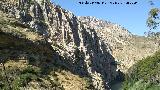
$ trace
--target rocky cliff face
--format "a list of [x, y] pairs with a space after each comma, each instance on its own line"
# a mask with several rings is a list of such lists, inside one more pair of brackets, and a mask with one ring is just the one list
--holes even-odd
[[57, 58], [56, 62], [64, 66], [74, 73], [85, 77], [90, 77], [92, 81], [94, 88], [100, 90], [104, 90], [109, 89], [108, 83], [117, 78], [116, 65], [114, 59], [114, 58], [111, 54], [112, 51], [106, 42], [104, 42], [99, 38], [95, 29], [87, 26], [87, 25], [82, 23], [75, 15], [68, 11], [63, 9], [59, 6], [53, 4], [47, 0], [10, 0], [1, 0], [0, 3], [0, 10], [7, 14], [7, 17], [14, 18], [18, 19], [15, 23], [26, 28], [30, 28], [25, 32], [33, 32], [37, 34], [45, 40], [52, 48], [54, 50], [62, 57], [58, 59]]
[[133, 36], [128, 30], [121, 26], [117, 24], [102, 20], [98, 19], [94, 17], [89, 16], [87, 17], [78, 17], [81, 22], [91, 28], [92, 28], [96, 30], [96, 32], [101, 39], [105, 42], [106, 42], [106, 44], [108, 43], [112, 49], [113, 50], [117, 47], [123, 46], [128, 43], [129, 43], [129, 40], [128, 39], [133, 37]]
[[[0, 0], [0, 11], [2, 18], [0, 21], [0, 27], [1, 34], [11, 34], [10, 38], [13, 38], [12, 35], [16, 36], [16, 38], [25, 38], [25, 41], [13, 42], [20, 39], [9, 39], [8, 37], [9, 42], [3, 41], [6, 43], [0, 43], [1, 48], [5, 48], [4, 45], [10, 45], [15, 44], [14, 48], [21, 47], [20, 50], [27, 47], [27, 52], [33, 51], [26, 55], [29, 57], [32, 56], [35, 58], [38, 58], [36, 62], [36, 66], [49, 66], [49, 64], [37, 62], [40, 58], [40, 61], [47, 62], [54, 64], [55, 62], [59, 65], [64, 67], [73, 74], [67, 73], [76, 78], [75, 80], [83, 80], [77, 78], [78, 77], [73, 75], [78, 75], [81, 77], [88, 77], [91, 81], [92, 84], [89, 89], [106, 90], [110, 89], [108, 83], [118, 79], [120, 80], [122, 79], [120, 71], [127, 72], [128, 68], [134, 64], [138, 60], [151, 54], [156, 51], [159, 47], [159, 43], [156, 41], [149, 38], [141, 37], [133, 35], [127, 30], [119, 25], [109, 22], [98, 19], [94, 17], [77, 17], [72, 13], [54, 4], [47, 0]], [[64, 80], [61, 80], [62, 84], [66, 90], [70, 90], [64, 82]], [[78, 85], [78, 87], [81, 87], [82, 83], [73, 85], [73, 86]], [[64, 78], [63, 75], [59, 73], [58, 76]], [[22, 53], [21, 53], [23, 57], [27, 53]], [[77, 90], [85, 89], [83, 88], [78, 88]], [[6, 35], [0, 38], [6, 38]], [[39, 49], [33, 49], [37, 47]], [[26, 51], [25, 49], [21, 52]], [[35, 53], [39, 53], [35, 55]], [[19, 44], [15, 43], [21, 43]]]
[[94, 28], [97, 34], [105, 44], [111, 47], [112, 53], [112, 54], [117, 62], [118, 67], [122, 72], [127, 73], [127, 70], [135, 63], [139, 60], [152, 54], [158, 50], [159, 48], [159, 46], [158, 39], [155, 39], [142, 36], [136, 36], [130, 33], [128, 30], [121, 26], [117, 24], [112, 23], [107, 21], [101, 20], [94, 17], [78, 17], [79, 20], [84, 24], [91, 28]]

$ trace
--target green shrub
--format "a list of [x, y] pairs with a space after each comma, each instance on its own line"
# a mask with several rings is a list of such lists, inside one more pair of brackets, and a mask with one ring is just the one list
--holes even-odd
[[12, 84], [13, 89], [15, 90], [19, 90], [21, 86], [22, 87], [25, 87], [30, 81], [34, 80], [38, 80], [39, 79], [38, 75], [40, 72], [39, 68], [37, 68], [32, 66], [28, 66], [27, 68], [20, 72], [22, 73], [18, 76], [17, 76], [16, 80], [15, 78]]
[[20, 73], [25, 74], [29, 73], [37, 75], [41, 72], [39, 68], [31, 66], [28, 66], [28, 67]]
[[33, 74], [29, 73], [24, 74], [20, 75], [20, 81], [19, 82], [21, 86], [26, 86], [26, 83], [27, 85], [30, 81], [34, 80], [37, 80], [37, 76]]
[[[144, 89], [136, 89], [139, 90], [157, 90], [152, 88], [159, 88], [160, 86], [157, 85], [160, 83], [160, 51], [157, 52], [152, 56], [148, 56], [148, 57], [141, 60], [134, 65], [130, 68], [128, 74], [127, 74], [125, 79], [126, 79], [124, 83], [123, 88], [125, 90], [135, 90], [131, 88], [146, 88]], [[153, 87], [154, 86], [156, 87]]]
[[95, 89], [92, 82], [91, 78], [87, 77], [82, 78], [87, 82], [86, 85], [85, 89], [86, 88], [88, 89], [91, 90], [89, 89], [94, 90]]

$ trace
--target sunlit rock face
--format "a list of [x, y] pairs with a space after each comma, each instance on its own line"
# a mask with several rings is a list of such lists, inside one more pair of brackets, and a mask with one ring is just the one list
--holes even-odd
[[108, 47], [109, 45], [112, 51], [112, 54], [114, 57], [116, 61], [118, 66], [116, 67], [124, 73], [127, 73], [128, 69], [139, 60], [152, 54], [158, 50], [159, 48], [159, 44], [158, 42], [159, 40], [142, 36], [138, 36], [131, 34], [128, 30], [121, 26], [117, 24], [106, 21], [89, 16], [87, 17], [83, 17], [79, 16], [78, 18], [82, 23], [91, 28], [95, 30], [98, 36]]
[[[116, 70], [116, 66], [114, 58], [111, 53], [112, 53], [112, 51], [109, 45], [101, 39], [97, 33], [98, 28], [103, 28], [103, 24], [102, 26], [98, 26], [98, 25], [94, 28], [90, 27], [86, 24], [85, 24], [80, 20], [72, 13], [52, 3], [47, 0], [11, 0], [1, 0], [0, 3], [0, 10], [8, 14], [8, 17], [13, 17], [19, 20], [20, 23], [26, 25], [26, 27], [30, 27], [32, 31], [37, 33], [47, 40], [47, 42], [51, 44], [52, 48], [56, 50], [64, 59], [62, 61], [61, 59], [57, 60], [57, 62], [67, 67], [73, 72], [83, 77], [84, 76], [90, 77], [93, 83], [93, 87], [96, 89], [100, 90], [104, 90], [109, 89], [109, 87], [108, 83], [115, 79], [118, 74], [117, 74]], [[90, 24], [93, 25], [95, 24]]]

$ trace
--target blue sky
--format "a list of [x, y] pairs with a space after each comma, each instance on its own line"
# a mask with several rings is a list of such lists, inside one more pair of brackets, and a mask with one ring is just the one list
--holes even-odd
[[[94, 16], [100, 19], [106, 20], [107, 21], [111, 21], [111, 22], [119, 24], [127, 29], [132, 33], [138, 35], [144, 35], [144, 32], [149, 30], [147, 26], [146, 25], [146, 21], [148, 14], [149, 9], [150, 11], [151, 6], [148, 1], [150, 0], [52, 0], [50, 1], [54, 2], [59, 5], [63, 8], [72, 12], [77, 16]], [[82, 4], [84, 5], [77, 3], [82, 1], [87, 1], [91, 2], [93, 1], [106, 2], [106, 4], [102, 5], [103, 4], [97, 5], [99, 4], [88, 5]], [[124, 4], [127, 2], [138, 2], [138, 3], [134, 5], [130, 5]], [[120, 5], [111, 4], [108, 2], [115, 2], [124, 3]], [[156, 3], [155, 2], [155, 7], [156, 6], [160, 7], [160, 2]], [[159, 1], [157, 0], [151, 0], [154, 1]]]

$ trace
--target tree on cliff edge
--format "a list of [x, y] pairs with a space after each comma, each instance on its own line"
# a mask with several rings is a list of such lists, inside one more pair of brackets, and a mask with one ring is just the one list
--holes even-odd
[[[151, 29], [157, 29], [157, 28], [160, 24], [160, 8], [152, 7], [150, 11], [149, 10], [149, 15], [147, 21], [147, 26]], [[153, 7], [154, 5], [154, 4], [151, 0], [150, 3]]]

